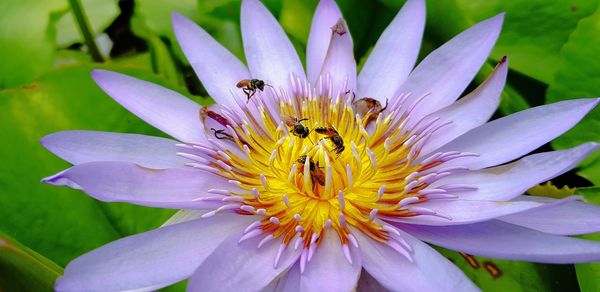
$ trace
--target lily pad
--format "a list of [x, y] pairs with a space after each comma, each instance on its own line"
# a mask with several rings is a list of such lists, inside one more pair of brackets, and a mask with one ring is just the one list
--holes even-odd
[[[65, 264], [78, 255], [118, 238], [157, 227], [171, 215], [174, 211], [140, 207], [126, 204], [104, 203], [95, 200], [78, 191], [41, 184], [40, 179], [70, 166], [43, 148], [38, 142], [41, 137], [53, 132], [72, 129], [83, 129], [161, 135], [158, 131], [131, 114], [111, 99], [98, 88], [90, 77], [90, 72], [98, 65], [80, 65], [58, 69], [21, 88], [0, 91], [0, 126], [1, 140], [5, 142], [0, 153], [4, 166], [0, 171], [0, 213], [4, 217], [0, 222], [1, 230], [61, 265]], [[104, 69], [120, 71], [182, 92], [181, 88], [175, 87], [147, 72], [129, 68], [110, 66], [100, 66]]]
[[[587, 263], [585, 264], [577, 264], [575, 265], [577, 276], [581, 290], [581, 291], [586, 292], [600, 291], [600, 263]], [[588, 188], [580, 188], [575, 192], [580, 195], [583, 195], [588, 202], [593, 204], [600, 205], [600, 187], [592, 187]], [[588, 234], [580, 236], [581, 238], [596, 241], [600, 241], [600, 232], [596, 233]]]
[[51, 291], [55, 280], [58, 276], [62, 274], [62, 268], [53, 262], [30, 249], [15, 241], [15, 240], [0, 232], [0, 290], [5, 291]]
[[[594, 14], [580, 21], [577, 27], [561, 50], [561, 60], [547, 91], [546, 102], [550, 103], [568, 99], [600, 96], [600, 60], [600, 37], [600, 8]], [[600, 107], [596, 107], [578, 124], [572, 129], [552, 142], [552, 146], [559, 149], [569, 148], [590, 141], [600, 142]], [[596, 184], [600, 184], [600, 151], [596, 151], [593, 155], [584, 161], [580, 166], [578, 173]]]

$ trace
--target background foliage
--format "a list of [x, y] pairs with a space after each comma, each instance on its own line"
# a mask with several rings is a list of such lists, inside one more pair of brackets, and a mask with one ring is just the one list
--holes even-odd
[[[156, 228], [175, 211], [145, 208], [124, 204], [98, 202], [77, 191], [43, 185], [38, 180], [69, 166], [38, 145], [39, 138], [53, 132], [70, 129], [85, 129], [163, 135], [122, 108], [103, 93], [92, 81], [89, 72], [95, 68], [105, 68], [155, 82], [180, 92], [201, 103], [211, 103], [177, 45], [170, 24], [171, 11], [177, 11], [193, 19], [244, 61], [239, 25], [239, 0], [127, 0], [81, 0], [103, 57], [104, 62], [93, 62], [67, 0], [3, 0], [0, 6], [0, 162], [0, 291], [24, 290], [35, 291], [51, 290], [53, 281], [69, 261], [87, 251], [121, 237]], [[507, 12], [502, 34], [489, 60], [471, 86], [476, 86], [502, 56], [509, 55], [511, 69], [497, 117], [533, 106], [572, 98], [600, 96], [600, 9], [598, 1], [510, 0], [428, 0], [428, 17], [421, 57], [476, 22], [501, 12]], [[585, 291], [600, 291], [600, 264], [572, 265], [546, 265], [485, 259], [441, 250], [484, 290], [505, 290], [516, 291], [581, 289]], [[402, 5], [404, 0], [339, 0], [339, 4], [349, 25], [356, 46], [355, 55], [363, 61], [380, 34]], [[280, 21], [303, 60], [312, 14], [318, 0], [263, 0]], [[600, 153], [595, 153], [574, 171], [555, 179], [553, 184], [574, 187], [591, 202], [600, 204], [600, 192], [591, 185], [600, 185]], [[600, 108], [596, 108], [575, 128], [541, 149], [561, 149], [589, 141], [600, 141]], [[185, 287], [180, 283], [165, 290], [182, 291]], [[489, 262], [501, 271], [500, 277], [490, 271]], [[600, 240], [600, 234], [591, 234], [587, 238]]]

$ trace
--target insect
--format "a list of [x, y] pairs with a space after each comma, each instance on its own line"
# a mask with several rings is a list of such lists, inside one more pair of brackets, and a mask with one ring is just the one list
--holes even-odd
[[237, 89], [238, 88], [242, 88], [243, 92], [246, 94], [247, 98], [247, 102], [249, 101], [251, 97], [255, 94], [257, 90], [263, 91], [265, 86], [271, 86], [267, 84], [262, 80], [256, 79], [245, 79], [240, 81], [236, 84]]
[[299, 119], [292, 116], [284, 117], [284, 121], [287, 126], [291, 128], [289, 132], [296, 136], [301, 138], [305, 138], [309, 135], [310, 131], [308, 127], [304, 126], [301, 122], [309, 119], [305, 118], [303, 119]]
[[234, 140], [233, 136], [227, 133], [226, 133], [224, 129], [216, 130], [218, 129], [211, 128], [211, 129], [214, 133], [215, 138], [220, 139], [224, 139], [234, 141]]
[[320, 134], [328, 136], [325, 139], [329, 139], [332, 143], [335, 146], [333, 150], [339, 155], [338, 156], [343, 152], [345, 148], [343, 139], [342, 138], [334, 127], [330, 125], [329, 127], [319, 127], [315, 128], [315, 131]]
[[358, 100], [352, 102], [355, 112], [362, 116], [367, 116], [367, 122], [368, 122], [375, 118], [378, 114], [382, 112], [387, 108], [388, 104], [388, 100], [386, 98], [386, 103], [384, 107], [382, 107], [380, 102], [373, 98], [365, 97]]
[[[324, 173], [319, 166], [318, 162], [316, 163], [311, 160], [310, 159], [309, 165], [309, 169], [311, 174], [311, 178], [313, 183], [313, 185], [315, 181], [322, 186], [326, 185], [325, 184], [325, 175]], [[301, 155], [297, 160], [297, 162], [301, 164], [299, 171], [302, 172], [304, 171], [304, 166], [306, 162], [307, 156], [305, 155]]]

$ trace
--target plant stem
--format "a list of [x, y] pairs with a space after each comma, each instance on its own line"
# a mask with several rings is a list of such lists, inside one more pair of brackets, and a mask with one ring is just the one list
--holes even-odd
[[79, 0], [69, 0], [70, 6], [79, 26], [80, 31], [83, 35], [86, 46], [87, 46], [92, 57], [95, 62], [104, 62], [103, 58], [99, 51], [94, 39], [94, 36], [90, 29], [90, 27], [87, 18]]

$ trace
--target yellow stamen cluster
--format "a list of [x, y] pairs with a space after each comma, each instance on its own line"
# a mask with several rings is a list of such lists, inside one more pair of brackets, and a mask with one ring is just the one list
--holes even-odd
[[[350, 237], [349, 225], [378, 241], [386, 242], [390, 236], [376, 218], [383, 217], [415, 216], [402, 207], [401, 201], [411, 197], [413, 203], [425, 199], [417, 195], [418, 191], [424, 188], [426, 184], [410, 185], [409, 174], [431, 167], [414, 164], [415, 153], [410, 134], [402, 129], [405, 118], [387, 114], [369, 113], [363, 117], [356, 116], [349, 99], [340, 98], [336, 101], [326, 97], [308, 97], [279, 102], [276, 114], [263, 107], [258, 107], [259, 115], [246, 112], [250, 118], [239, 125], [232, 127], [234, 142], [245, 155], [228, 151], [223, 163], [211, 165], [225, 178], [236, 181], [245, 192], [235, 194], [243, 199], [241, 213], [252, 213], [265, 216], [261, 223], [262, 231], [282, 240], [287, 245], [298, 233], [306, 246], [319, 239], [322, 232], [328, 228], [335, 230], [344, 245]], [[299, 122], [311, 131], [305, 139], [291, 132], [292, 127], [282, 122], [288, 117], [307, 120]], [[344, 150], [339, 154], [335, 151], [336, 146], [327, 135], [316, 132], [317, 128], [335, 129], [343, 141]]]

